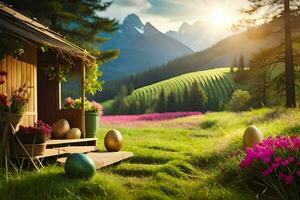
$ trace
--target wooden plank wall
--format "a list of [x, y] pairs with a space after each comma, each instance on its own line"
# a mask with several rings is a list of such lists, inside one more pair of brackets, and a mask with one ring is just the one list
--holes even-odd
[[9, 55], [6, 56], [0, 63], [0, 70], [8, 72], [8, 76], [5, 84], [0, 85], [0, 93], [6, 93], [9, 97], [14, 90], [18, 89], [23, 83], [27, 82], [30, 86], [34, 86], [30, 90], [31, 93], [30, 100], [25, 113], [22, 122], [19, 124], [27, 126], [33, 125], [37, 118], [37, 49], [34, 47], [29, 45], [25, 47], [25, 51], [21, 58], [18, 60]]

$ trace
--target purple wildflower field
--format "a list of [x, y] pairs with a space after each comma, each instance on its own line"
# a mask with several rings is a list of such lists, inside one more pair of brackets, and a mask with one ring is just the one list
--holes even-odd
[[140, 122], [145, 122], [150, 121], [154, 122], [155, 121], [164, 121], [178, 118], [192, 116], [198, 115], [202, 115], [202, 113], [200, 112], [170, 112], [166, 113], [153, 113], [149, 114], [133, 115], [105, 115], [101, 117], [100, 122], [105, 124], [106, 123], [121, 123]]

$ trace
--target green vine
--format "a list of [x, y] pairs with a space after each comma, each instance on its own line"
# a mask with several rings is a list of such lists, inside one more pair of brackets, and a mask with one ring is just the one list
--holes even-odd
[[[61, 52], [57, 50], [51, 48], [56, 54], [58, 58], [58, 65], [48, 65], [41, 68], [44, 73], [48, 76], [49, 80], [66, 81], [66, 74], [70, 72], [73, 68], [74, 64], [72, 58]], [[7, 34], [0, 33], [0, 61], [8, 54], [12, 56], [17, 59], [21, 57], [24, 52], [24, 43], [19, 40]], [[99, 77], [102, 77], [102, 72], [99, 71], [97, 61], [92, 63], [86, 63], [86, 67], [85, 86], [86, 93], [93, 95], [95, 95], [97, 91], [102, 91], [103, 81], [99, 81]], [[50, 49], [48, 46], [45, 45], [41, 47], [41, 52], [46, 53]]]
[[56, 80], [60, 82], [63, 81], [67, 82], [65, 75], [71, 71], [72, 67], [71, 65], [62, 65], [58, 64], [57, 66], [47, 65], [49, 66], [43, 67], [41, 68], [46, 75], [47, 75], [49, 80]]
[[103, 73], [98, 69], [98, 64], [95, 62], [94, 62], [89, 66], [87, 67], [85, 79], [85, 87], [86, 93], [88, 93], [92, 95], [95, 95], [97, 91], [102, 91], [102, 87], [104, 83], [104, 82], [99, 80]]
[[21, 41], [6, 34], [0, 34], [0, 44], [1, 42], [0, 49], [0, 60], [2, 60], [6, 55], [10, 55], [14, 57], [15, 58], [20, 58], [24, 52], [24, 45]]

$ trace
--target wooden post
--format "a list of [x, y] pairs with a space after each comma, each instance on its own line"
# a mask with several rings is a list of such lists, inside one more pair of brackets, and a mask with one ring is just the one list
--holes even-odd
[[82, 98], [81, 105], [81, 110], [82, 126], [82, 137], [85, 138], [86, 138], [85, 121], [85, 103], [84, 105], [85, 99], [85, 89], [84, 85], [85, 81], [85, 64], [86, 63], [82, 62], [82, 69], [81, 86], [81, 100]]

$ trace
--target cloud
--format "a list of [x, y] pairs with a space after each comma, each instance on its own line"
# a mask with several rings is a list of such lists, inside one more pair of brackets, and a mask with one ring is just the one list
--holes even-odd
[[209, 15], [212, 8], [219, 8], [226, 7], [233, 12], [241, 5], [248, 1], [246, 0], [113, 0], [112, 7], [108, 8], [106, 12], [101, 13], [102, 15], [111, 17], [116, 18], [122, 23], [123, 19], [129, 14], [134, 13], [138, 15], [144, 23], [145, 22], [149, 21], [158, 27], [161, 31], [166, 31], [171, 28], [176, 30], [180, 26], [183, 21], [192, 22], [196, 21], [203, 20]]
[[115, 0], [112, 2], [116, 5], [126, 7], [132, 7], [143, 8], [147, 8], [152, 5], [146, 0]]

